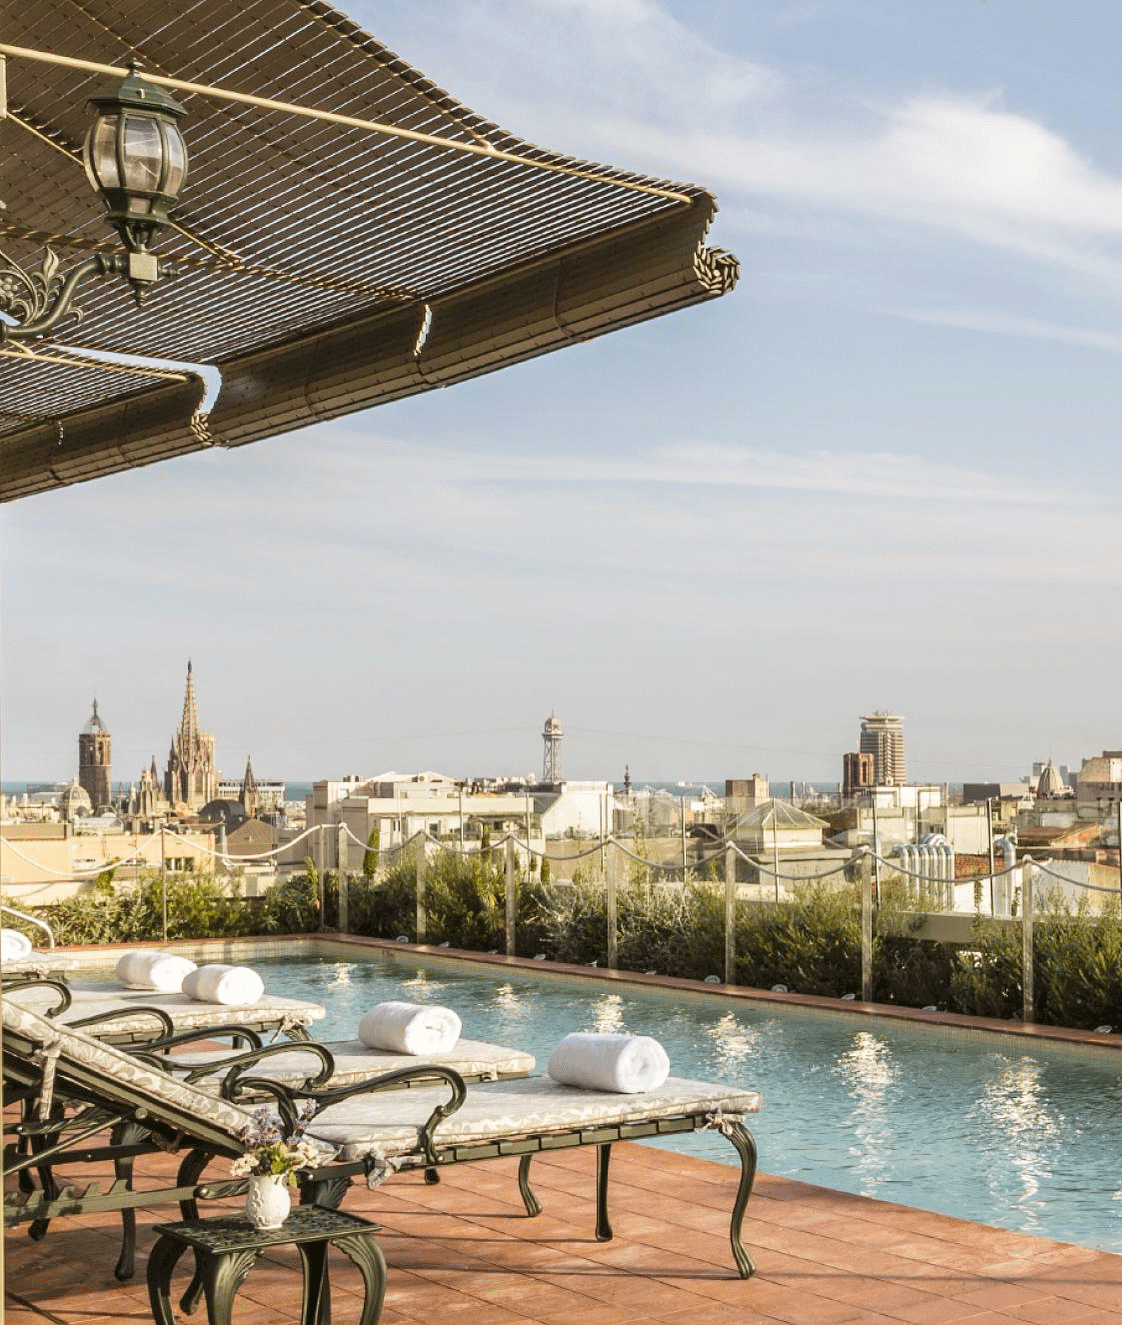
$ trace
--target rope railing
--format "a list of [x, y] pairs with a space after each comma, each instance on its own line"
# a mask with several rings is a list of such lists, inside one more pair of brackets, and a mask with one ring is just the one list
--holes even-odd
[[760, 873], [765, 874], [778, 881], [803, 882], [814, 881], [835, 875], [849, 868], [858, 857], [852, 857], [828, 869], [818, 872], [793, 875], [784, 873], [775, 868], [770, 868], [745, 852], [734, 842], [729, 842], [738, 856]]
[[[521, 839], [515, 834], [508, 833], [490, 843], [490, 849], [496, 851], [504, 847], [507, 841], [512, 841], [516, 849], [526, 854], [555, 864], [582, 860], [594, 856], [611, 847], [641, 867], [666, 873], [691, 873], [723, 860], [726, 848], [732, 846], [740, 858], [768, 876], [791, 882], [810, 881], [831, 877], [845, 870], [852, 862], [852, 858], [818, 872], [790, 874], [770, 869], [745, 852], [732, 838], [721, 838], [712, 854], [699, 856], [688, 862], [655, 860], [642, 856], [613, 835], [596, 840], [583, 850], [561, 854], [552, 854]], [[480, 848], [477, 844], [461, 844], [438, 838], [426, 830], [420, 830], [410, 841], [420, 836], [440, 849], [462, 856], [478, 855]], [[371, 850], [370, 845], [355, 834], [349, 825], [341, 825], [345, 836], [364, 851]], [[379, 848], [379, 859], [388, 852], [395, 857], [409, 842], [389, 848]]]
[[[885, 857], [868, 846], [858, 847], [848, 859], [826, 868], [792, 873], [764, 862], [729, 836], [717, 840], [709, 854], [700, 854], [688, 862], [657, 860], [643, 856], [613, 835], [594, 840], [581, 850], [554, 854], [508, 832], [490, 844], [491, 851], [503, 850], [509, 840], [524, 855], [554, 864], [580, 862], [612, 849], [641, 868], [663, 873], [690, 876], [724, 860], [729, 848], [758, 874], [779, 883], [813, 883], [842, 874], [866, 856], [894, 873], [917, 883], [942, 888], [991, 883], [1019, 875], [1025, 864], [1071, 888], [1104, 895], [1122, 894], [1122, 887], [1108, 887], [1078, 880], [1029, 857], [1001, 869], [978, 875], [954, 878], [908, 868], [899, 858]], [[359, 838], [348, 824], [319, 824], [306, 829], [291, 840], [265, 852], [229, 854], [167, 827], [138, 843], [128, 855], [85, 867], [59, 869], [36, 860], [10, 839], [0, 835], [0, 842], [22, 861], [59, 880], [94, 878], [110, 869], [139, 864], [155, 864], [142, 854], [163, 836], [229, 868], [248, 863], [279, 859], [303, 842], [316, 836], [322, 845], [333, 830], [365, 852], [371, 849], [369, 842]], [[423, 828], [406, 840], [385, 848], [377, 847], [379, 865], [396, 859], [420, 839], [440, 850], [464, 857], [480, 854], [478, 842], [450, 843]]]
[[1073, 879], [1048, 867], [1047, 865], [1034, 860], [1032, 863], [1035, 869], [1060, 881], [1071, 886], [1094, 892], [1117, 896], [1122, 894], [1122, 887], [1107, 887]]
[[228, 865], [242, 862], [269, 859], [276, 859], [312, 835], [323, 831], [322, 826], [316, 825], [307, 829], [292, 840], [266, 852], [232, 856], [192, 840], [173, 829], [164, 829], [167, 836]]
[[96, 877], [108, 870], [131, 864], [140, 863], [143, 859], [141, 853], [158, 838], [158, 834], [153, 834], [144, 842], [137, 845], [129, 855], [118, 859], [105, 861], [87, 868], [73, 867], [68, 870], [59, 870], [35, 860], [24, 852], [10, 839], [0, 836], [0, 842], [21, 860], [48, 874], [61, 879]]
[[[651, 860], [613, 835], [593, 839], [580, 849], [554, 855], [509, 831], [487, 846], [494, 859], [505, 853], [506, 952], [515, 954], [519, 909], [516, 851], [528, 859], [571, 864], [600, 854], [603, 864], [596, 886], [606, 888], [604, 920], [608, 968], [618, 968], [622, 938], [617, 907], [621, 860], [663, 875], [681, 875], [684, 880], [718, 862], [723, 862], [723, 877], [711, 880], [724, 888], [724, 976], [707, 976], [709, 983], [737, 984], [738, 965], [736, 948], [744, 911], [737, 908], [756, 900], [742, 889], [760, 885], [764, 878], [775, 880], [775, 902], [780, 902], [779, 883], [796, 884], [822, 881], [850, 871], [856, 874], [860, 913], [861, 999], [873, 999], [876, 946], [873, 921], [880, 903], [874, 880], [874, 865], [916, 883], [936, 886], [947, 900], [948, 890], [960, 885], [992, 886], [987, 915], [1020, 928], [1022, 952], [1021, 983], [1024, 1022], [1031, 1022], [1035, 1015], [1033, 975], [1033, 930], [1045, 896], [1034, 887], [1038, 879], [1053, 879], [1072, 889], [1117, 896], [1122, 890], [1075, 879], [1029, 856], [997, 872], [955, 879], [914, 869], [863, 844], [838, 863], [797, 873], [764, 862], [728, 836], [712, 844], [712, 851], [689, 862]], [[169, 839], [226, 865], [275, 859], [313, 838], [320, 847], [311, 857], [319, 867], [319, 930], [327, 928], [326, 870], [338, 868], [338, 928], [347, 933], [348, 889], [351, 885], [343, 845], [348, 842], [367, 852], [376, 850], [379, 864], [412, 850], [416, 858], [416, 922], [409, 927], [417, 943], [428, 944], [426, 872], [429, 846], [462, 859], [481, 855], [482, 841], [444, 841], [425, 828], [385, 850], [359, 838], [348, 823], [312, 825], [283, 845], [268, 851], [233, 857], [224, 849], [213, 848], [167, 826], [136, 846], [129, 856], [70, 876], [101, 873], [107, 868], [135, 861], [159, 838], [163, 849]], [[47, 930], [52, 947], [55, 941], [47, 924], [1, 903], [0, 910]], [[1019, 884], [1018, 890], [998, 896], [992, 885], [1003, 880]], [[10, 840], [0, 838], [17, 856], [31, 864], [37, 863]], [[754, 871], [750, 879], [738, 879], [740, 861]], [[166, 876], [164, 892], [164, 940], [168, 935]], [[65, 872], [39, 866], [45, 872], [66, 878]], [[961, 944], [973, 932], [965, 930], [956, 941]]]

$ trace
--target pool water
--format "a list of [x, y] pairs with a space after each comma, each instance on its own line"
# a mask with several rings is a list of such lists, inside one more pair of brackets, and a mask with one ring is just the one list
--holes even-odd
[[[508, 972], [397, 953], [355, 961], [266, 959], [255, 962], [271, 992], [324, 1003], [329, 1018], [314, 1029], [323, 1040], [353, 1038], [361, 1013], [385, 998], [439, 1003], [459, 1011], [465, 1037], [516, 1046], [534, 1053], [543, 1073], [553, 1046], [570, 1030], [647, 1033], [666, 1045], [674, 1074], [760, 1090], [765, 1110], [748, 1122], [758, 1141], [762, 1171], [1107, 1251], [1122, 1252], [1122, 1060], [1116, 1054], [1035, 1046], [1026, 1054], [1010, 1039], [969, 1038], [888, 1022], [674, 993], [606, 989], [581, 979]], [[733, 1148], [716, 1133], [653, 1142], [726, 1163], [737, 1162]]]

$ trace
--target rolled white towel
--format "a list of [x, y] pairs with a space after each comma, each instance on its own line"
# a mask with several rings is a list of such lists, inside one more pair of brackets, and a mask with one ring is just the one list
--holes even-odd
[[454, 1047], [460, 1035], [462, 1024], [459, 1015], [451, 1009], [433, 1005], [421, 1005], [405, 1002], [389, 1001], [378, 1004], [363, 1015], [358, 1028], [358, 1038], [369, 1048], [413, 1055], [429, 1055], [448, 1052]]
[[264, 994], [264, 983], [259, 974], [250, 968], [223, 964], [210, 964], [199, 967], [185, 976], [182, 983], [182, 992], [195, 1000], [216, 1003], [228, 1006], [243, 1006], [255, 1003]]
[[553, 1051], [547, 1069], [549, 1076], [560, 1083], [587, 1088], [624, 1093], [640, 1093], [660, 1087], [670, 1074], [669, 1057], [662, 1045], [651, 1037], [620, 1034], [578, 1033], [568, 1034]]
[[115, 969], [115, 977], [119, 984], [131, 989], [152, 990], [160, 992], [180, 992], [185, 976], [197, 969], [195, 962], [181, 955], [157, 950], [138, 949], [124, 954], [119, 960]]
[[25, 958], [31, 954], [33, 945], [30, 939], [20, 931], [4, 927], [0, 931], [0, 961], [13, 961]]

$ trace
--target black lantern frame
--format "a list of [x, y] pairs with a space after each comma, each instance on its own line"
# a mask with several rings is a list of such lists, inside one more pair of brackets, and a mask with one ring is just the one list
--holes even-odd
[[77, 286], [88, 276], [120, 273], [127, 279], [139, 304], [148, 288], [160, 277], [160, 263], [150, 248], [158, 231], [170, 223], [170, 213], [186, 180], [189, 156], [178, 124], [187, 109], [161, 88], [144, 79], [133, 61], [125, 78], [90, 96], [89, 103], [97, 112], [83, 146], [83, 162], [92, 187], [103, 196], [109, 218], [125, 245], [126, 255], [92, 256], [64, 275], [58, 271], [58, 258], [48, 249], [39, 271], [29, 271], [0, 253], [0, 331], [0, 340], [34, 340], [49, 335], [67, 316], [81, 320], [81, 311], [72, 305]]
[[147, 252], [157, 231], [170, 222], [169, 209], [174, 206], [187, 175], [188, 153], [177, 122], [186, 115], [186, 108], [161, 88], [144, 80], [133, 62], [125, 79], [91, 96], [88, 103], [98, 111], [84, 142], [83, 159], [90, 185], [104, 197], [110, 219], [130, 253]]

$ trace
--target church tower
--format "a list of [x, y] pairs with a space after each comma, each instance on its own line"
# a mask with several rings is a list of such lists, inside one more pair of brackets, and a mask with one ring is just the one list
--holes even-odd
[[243, 811], [248, 818], [256, 818], [259, 807], [259, 799], [258, 790], [252, 767], [251, 758], [247, 756], [247, 765], [239, 799]]
[[77, 784], [87, 792], [94, 812], [111, 804], [111, 736], [100, 719], [97, 702], [95, 697], [91, 717], [78, 737], [79, 771]]
[[153, 756], [149, 767], [142, 770], [139, 781], [134, 788], [130, 812], [146, 822], [151, 823], [166, 810], [166, 803], [159, 779], [155, 756]]
[[188, 661], [186, 690], [180, 727], [172, 739], [164, 782], [165, 795], [172, 805], [185, 805], [189, 811], [197, 810], [217, 796], [217, 777], [214, 736], [201, 730], [197, 711], [192, 666]]

